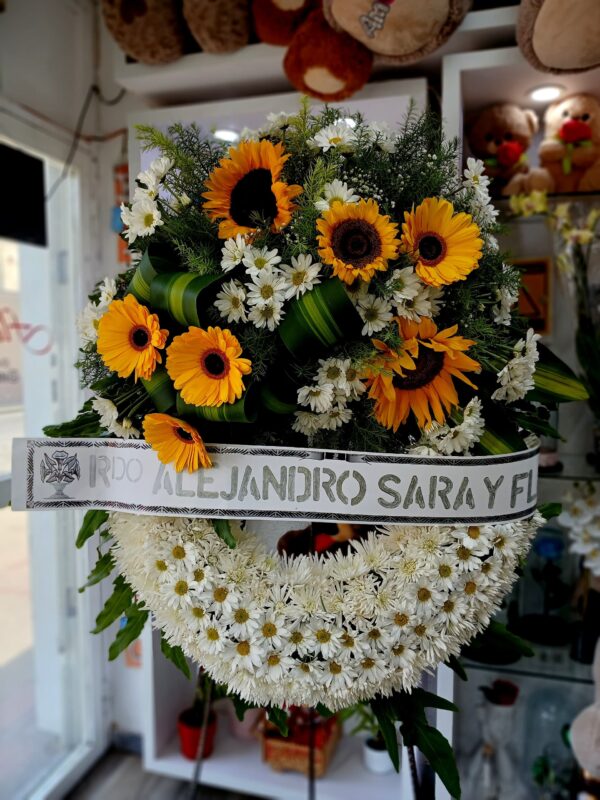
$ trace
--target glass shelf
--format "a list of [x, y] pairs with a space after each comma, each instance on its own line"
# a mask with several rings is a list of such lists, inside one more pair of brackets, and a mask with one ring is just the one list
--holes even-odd
[[473, 670], [525, 677], [532, 677], [564, 682], [582, 684], [593, 684], [591, 665], [583, 664], [572, 660], [569, 656], [569, 648], [551, 647], [538, 647], [534, 656], [530, 658], [524, 657], [512, 664], [506, 665], [493, 665], [480, 663], [465, 659], [461, 661], [467, 671]]
[[563, 465], [563, 471], [555, 473], [539, 473], [539, 480], [545, 480], [582, 481], [600, 481], [600, 475], [593, 466], [588, 463], [584, 456], [576, 455], [561, 455], [560, 460]]

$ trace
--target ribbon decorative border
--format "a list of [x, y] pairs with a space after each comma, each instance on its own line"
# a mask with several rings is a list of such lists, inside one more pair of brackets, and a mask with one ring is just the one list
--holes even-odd
[[360, 524], [479, 524], [523, 519], [534, 513], [537, 496], [537, 449], [496, 456], [468, 457], [437, 457], [221, 444], [207, 445], [215, 467], [193, 473], [176, 473], [172, 467], [161, 464], [153, 450], [143, 441], [111, 439], [39, 439], [15, 439], [13, 447], [12, 507], [16, 510], [67, 508], [116, 510], [137, 514], [242, 519], [286, 519], [292, 521], [341, 521]]

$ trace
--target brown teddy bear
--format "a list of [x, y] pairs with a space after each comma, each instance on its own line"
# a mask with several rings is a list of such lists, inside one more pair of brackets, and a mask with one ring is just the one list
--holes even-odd
[[368, 80], [371, 73], [373, 58], [371, 51], [347, 34], [333, 30], [326, 20], [321, 9], [314, 9], [296, 31], [284, 59], [284, 70], [291, 83], [300, 91], [324, 101], [339, 101], [349, 97], [361, 88]]
[[473, 155], [483, 160], [488, 175], [493, 179], [492, 191], [495, 196], [528, 193], [534, 190], [552, 190], [552, 180], [546, 169], [529, 167], [527, 153], [534, 135], [539, 129], [538, 117], [533, 110], [521, 108], [517, 105], [505, 103], [490, 106], [473, 115], [467, 120], [466, 129], [468, 143]]
[[145, 64], [163, 64], [176, 60], [184, 54], [187, 33], [181, 11], [181, 4], [174, 0], [102, 0], [102, 11], [107, 28], [121, 49], [130, 57]]
[[183, 0], [183, 15], [191, 33], [204, 52], [215, 53], [226, 53], [233, 52], [247, 45], [250, 37], [250, 16], [247, 0]]
[[598, 0], [521, 0], [517, 28], [517, 40], [524, 56], [537, 70], [556, 73], [584, 71], [600, 66], [600, 5]]
[[289, 45], [295, 32], [310, 12], [320, 5], [319, 0], [252, 0], [252, 12], [255, 32], [260, 40], [268, 44], [285, 46]]
[[544, 137], [539, 149], [540, 164], [549, 172], [553, 179], [554, 191], [564, 193], [600, 190], [600, 100], [591, 94], [574, 94], [550, 105], [546, 111], [544, 119], [545, 128]]

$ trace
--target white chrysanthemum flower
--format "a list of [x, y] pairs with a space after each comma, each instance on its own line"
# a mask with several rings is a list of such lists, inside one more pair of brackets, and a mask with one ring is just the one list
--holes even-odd
[[271, 332], [279, 325], [284, 315], [283, 304], [279, 302], [272, 302], [267, 304], [253, 306], [248, 316], [248, 321], [252, 322], [259, 329], [267, 327]]
[[339, 405], [333, 407], [327, 412], [318, 415], [318, 419], [320, 423], [320, 428], [328, 430], [336, 430], [351, 420], [353, 415], [352, 410]]
[[405, 299], [395, 303], [395, 309], [398, 316], [417, 322], [423, 317], [430, 317], [432, 314], [432, 296], [429, 290], [430, 288], [421, 283], [421, 287], [417, 295], [409, 299]]
[[526, 396], [526, 394], [534, 388], [533, 376], [535, 371], [535, 365], [539, 357], [537, 349], [537, 342], [540, 338], [540, 334], [535, 334], [533, 329], [528, 329], [526, 338], [518, 341], [513, 348], [514, 356], [497, 374], [499, 388], [491, 395], [494, 400], [503, 400], [507, 403], [511, 403]]
[[225, 636], [222, 626], [212, 619], [206, 626], [201, 628], [198, 635], [198, 644], [201, 649], [210, 655], [220, 654], [229, 642]]
[[316, 382], [321, 385], [326, 384], [330, 384], [336, 388], [346, 391], [348, 386], [347, 372], [351, 363], [350, 359], [330, 358], [326, 359], [319, 359], [319, 366], [315, 378]]
[[363, 128], [364, 134], [369, 142], [379, 147], [382, 151], [390, 153], [394, 152], [395, 148], [395, 144], [394, 135], [388, 123], [384, 122], [371, 122]]
[[221, 267], [224, 272], [228, 272], [240, 264], [244, 259], [249, 248], [243, 235], [237, 234], [234, 238], [230, 238], [226, 240], [221, 251], [222, 255], [221, 263]]
[[123, 439], [136, 438], [140, 437], [140, 431], [134, 427], [132, 422], [129, 418], [124, 418], [121, 424], [118, 420], [118, 409], [110, 400], [98, 397], [92, 398], [92, 408], [100, 415], [100, 425], [109, 432]]
[[105, 277], [98, 287], [100, 292], [99, 305], [106, 307], [111, 303], [115, 296], [117, 291], [116, 281], [113, 278]]
[[332, 206], [334, 202], [339, 202], [344, 204], [355, 203], [359, 201], [360, 197], [354, 193], [354, 189], [350, 188], [345, 182], [336, 179], [331, 182], [326, 184], [323, 188], [323, 196], [315, 202], [315, 207], [321, 212], [326, 211]]
[[259, 626], [255, 634], [256, 639], [265, 643], [269, 648], [280, 649], [284, 648], [291, 632], [285, 617], [272, 614], [263, 614], [260, 621]]
[[391, 295], [391, 300], [395, 303], [401, 303], [406, 300], [411, 300], [417, 296], [423, 287], [423, 283], [411, 266], [400, 269], [395, 269], [387, 283], [387, 288]]
[[263, 130], [270, 133], [281, 130], [289, 125], [290, 121], [295, 119], [298, 115], [295, 113], [282, 112], [272, 112], [268, 114], [266, 118], [268, 123]]
[[485, 527], [475, 526], [459, 527], [452, 531], [452, 536], [462, 545], [470, 550], [477, 555], [483, 556], [487, 555], [493, 546], [493, 536], [489, 535]]
[[304, 411], [295, 411], [295, 419], [292, 425], [292, 430], [307, 436], [311, 436], [312, 435], [322, 428], [322, 421], [320, 415], [312, 412]]
[[240, 634], [239, 641], [228, 644], [222, 655], [223, 659], [230, 663], [231, 667], [236, 670], [242, 669], [252, 672], [262, 664], [267, 652], [265, 644], [256, 639], [246, 638]]
[[192, 200], [187, 194], [188, 193], [183, 192], [183, 193], [174, 197], [171, 202], [171, 207], [176, 213], [180, 213], [191, 204]]
[[158, 194], [160, 182], [160, 178], [149, 167], [149, 169], [139, 172], [136, 178], [136, 183], [141, 184], [141, 186], [136, 186], [134, 192], [134, 199], [142, 199], [146, 198], [155, 199]]
[[334, 388], [332, 384], [321, 384], [317, 385], [310, 385], [302, 387], [298, 390], [297, 396], [299, 405], [310, 406], [311, 410], [318, 413], [323, 413], [329, 411], [332, 406], [334, 394]]
[[357, 677], [357, 672], [351, 661], [340, 660], [336, 661], [332, 660], [324, 663], [322, 678], [323, 685], [332, 693], [346, 689], [352, 685]]
[[275, 270], [270, 266], [266, 266], [258, 272], [253, 272], [250, 276], [251, 280], [246, 285], [248, 290], [247, 297], [248, 306], [264, 306], [272, 304], [282, 304], [284, 300], [286, 287], [286, 279], [280, 272]]
[[84, 349], [88, 344], [96, 343], [98, 332], [98, 324], [100, 319], [106, 312], [106, 308], [102, 305], [92, 302], [88, 302], [77, 317], [76, 321], [76, 325], [80, 340], [80, 346]]
[[332, 148], [339, 149], [343, 151], [347, 151], [352, 149], [356, 141], [356, 135], [352, 127], [342, 120], [321, 129], [313, 138], [309, 140], [309, 145], [321, 149], [325, 152]]
[[442, 300], [443, 300], [444, 291], [443, 287], [428, 286], [427, 289], [428, 298], [431, 308], [431, 317], [434, 318], [439, 314], [443, 306]]
[[468, 188], [472, 188], [476, 190], [485, 189], [489, 186], [490, 178], [485, 173], [485, 166], [482, 160], [469, 157], [467, 160], [467, 166], [464, 170], [464, 178], [463, 185]]
[[239, 281], [232, 280], [227, 283], [223, 283], [214, 303], [215, 306], [228, 323], [239, 322], [245, 322], [247, 318], [245, 305], [246, 293], [245, 289]]
[[131, 438], [135, 439], [139, 438], [141, 434], [140, 430], [135, 427], [131, 419], [125, 417], [121, 422], [115, 421], [109, 430], [115, 435], [120, 438], [127, 439]]
[[295, 663], [293, 659], [281, 652], [268, 652], [259, 669], [257, 675], [269, 683], [274, 683], [278, 684], [286, 678], [293, 668]]
[[309, 254], [301, 254], [297, 257], [292, 257], [291, 261], [291, 265], [282, 265], [281, 269], [287, 283], [284, 297], [287, 300], [295, 297], [299, 297], [321, 282], [320, 275], [320, 270], [323, 265], [319, 262], [312, 263], [312, 256]]
[[162, 180], [174, 165], [174, 160], [166, 156], [160, 156], [153, 160], [149, 166], [149, 170], [155, 177], [158, 181]]
[[273, 269], [282, 261], [276, 248], [269, 251], [267, 247], [259, 248], [251, 247], [244, 253], [243, 261], [248, 273], [252, 276], [266, 269], [272, 269], [274, 273], [277, 271]]
[[354, 365], [350, 364], [346, 371], [346, 379], [348, 390], [348, 396], [350, 400], [356, 400], [366, 391], [366, 387], [360, 378], [359, 372]]
[[259, 141], [260, 137], [260, 131], [255, 129], [244, 126], [240, 133], [240, 141]]
[[485, 429], [485, 422], [481, 414], [482, 404], [478, 397], [474, 397], [467, 405], [463, 412], [463, 421], [451, 427], [447, 424], [440, 425], [434, 424], [423, 433], [422, 443], [437, 452], [449, 455], [468, 452], [480, 439]]
[[118, 417], [118, 410], [115, 404], [111, 400], [99, 397], [94, 397], [91, 402], [93, 410], [100, 416], [100, 425], [108, 430]]
[[[518, 291], [511, 291], [507, 286], [503, 286], [495, 292], [498, 302], [492, 309], [494, 316], [494, 323], [507, 326], [511, 324], [511, 310], [518, 300]], [[506, 265], [503, 265], [503, 269], [507, 269]]]
[[149, 196], [134, 202], [130, 209], [122, 203], [121, 208], [121, 214], [122, 220], [127, 229], [124, 233], [130, 245], [136, 238], [155, 234], [156, 228], [164, 224], [160, 211], [157, 204]]
[[371, 336], [385, 328], [391, 321], [393, 316], [391, 303], [384, 298], [381, 298], [371, 294], [367, 294], [366, 296], [360, 299], [357, 305], [357, 309], [364, 323], [364, 325], [361, 332], [363, 336]]
[[355, 306], [357, 305], [361, 298], [365, 297], [369, 292], [369, 284], [366, 282], [359, 279], [356, 279], [351, 285], [344, 285], [346, 293]]
[[316, 649], [316, 652], [320, 654], [324, 659], [334, 658], [340, 649], [340, 639], [341, 635], [340, 631], [329, 625], [317, 618], [310, 621], [310, 628]]

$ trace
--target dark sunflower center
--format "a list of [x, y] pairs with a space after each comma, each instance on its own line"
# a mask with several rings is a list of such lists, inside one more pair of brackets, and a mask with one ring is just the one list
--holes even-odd
[[176, 435], [184, 442], [193, 442], [193, 437], [188, 431], [178, 426], [175, 430]]
[[134, 347], [141, 350], [146, 347], [150, 340], [149, 332], [146, 327], [141, 326], [134, 329], [131, 334], [131, 341]]
[[393, 384], [396, 388], [407, 390], [416, 389], [428, 384], [441, 372], [444, 362], [444, 354], [425, 347], [420, 347], [419, 355], [415, 360], [415, 369], [406, 371], [404, 377], [395, 375], [393, 379]]
[[228, 371], [228, 365], [222, 354], [216, 351], [211, 351], [204, 355], [203, 362], [204, 368], [209, 375], [215, 378], [222, 378]]
[[381, 239], [375, 227], [363, 219], [349, 219], [338, 224], [334, 230], [331, 238], [332, 246], [335, 256], [344, 262], [358, 268], [365, 266], [370, 263], [381, 254]]
[[440, 262], [446, 253], [446, 245], [443, 239], [434, 233], [428, 232], [421, 236], [418, 242], [418, 250], [421, 258], [427, 265], [434, 265]]
[[230, 203], [230, 215], [239, 226], [256, 227], [257, 220], [265, 220], [270, 223], [277, 217], [277, 201], [271, 187], [273, 182], [270, 170], [263, 168], [259, 168], [250, 171], [239, 180], [231, 192]]

